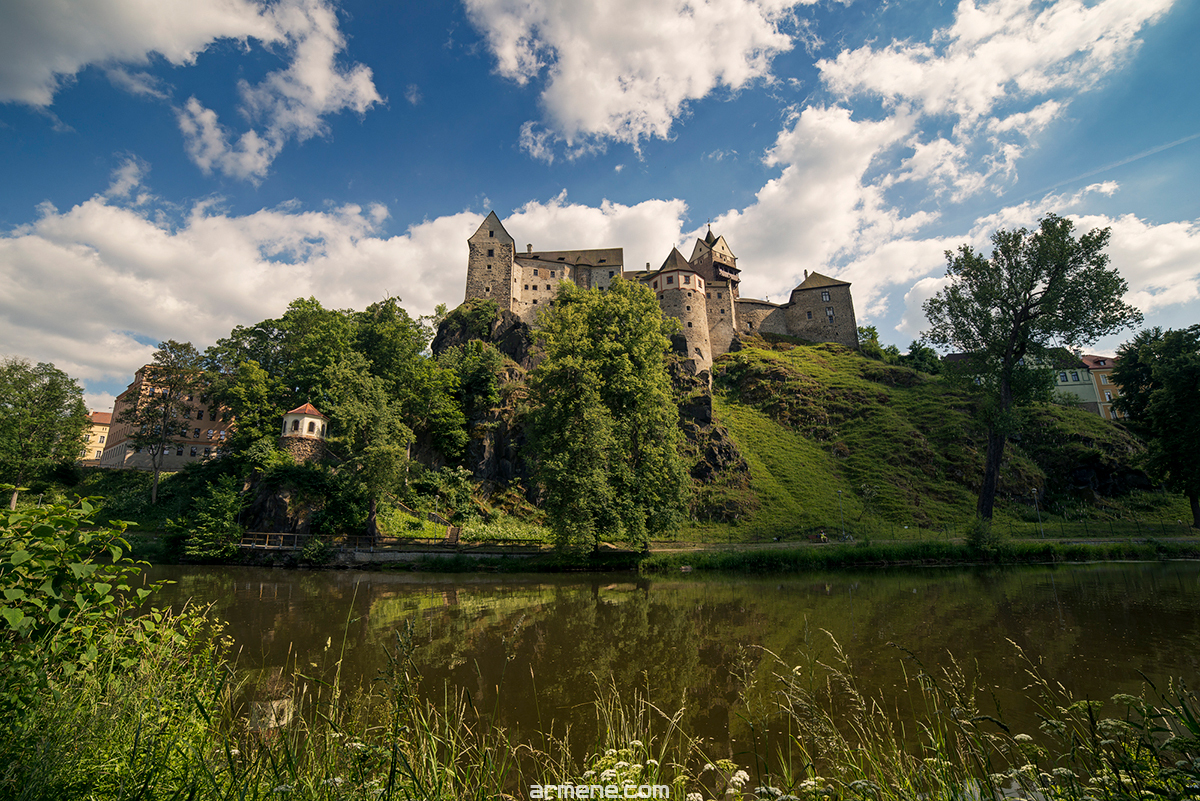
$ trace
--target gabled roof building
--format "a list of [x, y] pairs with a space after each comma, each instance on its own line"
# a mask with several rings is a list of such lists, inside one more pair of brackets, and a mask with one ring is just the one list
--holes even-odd
[[820, 342], [836, 342], [852, 348], [858, 347], [857, 327], [849, 283], [805, 270], [805, 280], [793, 290], [786, 305], [740, 297], [737, 258], [726, 241], [709, 229], [705, 237], [697, 239], [689, 259], [675, 247], [658, 269], [626, 270], [621, 248], [535, 252], [531, 243], [521, 253], [493, 211], [470, 238], [465, 299], [492, 298], [501, 307], [531, 324], [540, 310], [552, 306], [559, 284], [566, 279], [585, 289], [607, 290], [615, 278], [640, 282], [654, 291], [664, 314], [679, 319], [688, 354], [698, 371], [709, 369], [714, 358], [727, 352], [738, 333], [769, 333], [790, 335]]

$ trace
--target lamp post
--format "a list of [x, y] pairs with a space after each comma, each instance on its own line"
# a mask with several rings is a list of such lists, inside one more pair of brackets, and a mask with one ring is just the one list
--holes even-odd
[[1031, 493], [1037, 514], [1039, 529], [1042, 538], [1045, 539], [1044, 529], [1042, 526], [1042, 522], [1040, 518], [1040, 509], [1038, 505], [1037, 494], [1036, 488], [1031, 488]]
[[842, 491], [839, 489], [837, 493], [839, 500], [839, 513], [841, 521], [841, 535], [843, 540], [845, 539], [846, 535], [844, 520], [844, 514], [842, 502]]

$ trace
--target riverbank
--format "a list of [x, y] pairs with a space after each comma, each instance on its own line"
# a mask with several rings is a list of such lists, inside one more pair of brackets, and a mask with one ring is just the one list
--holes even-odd
[[[1003, 540], [988, 551], [975, 548], [960, 539], [907, 540], [895, 542], [718, 544], [655, 542], [646, 554], [604, 543], [596, 553], [561, 553], [546, 545], [457, 544], [453, 545], [414, 544], [383, 549], [355, 548], [330, 548], [315, 555], [300, 548], [241, 548], [232, 564], [290, 569], [357, 569], [368, 568], [420, 572], [454, 573], [624, 571], [658, 574], [670, 572], [719, 571], [750, 573], [779, 573], [850, 568], [885, 568], [897, 566], [1006, 565], [1110, 561], [1153, 561], [1175, 559], [1200, 559], [1200, 537], [1097, 539], [1069, 539]], [[140, 532], [129, 536], [135, 558], [154, 564], [173, 564], [157, 535]]]

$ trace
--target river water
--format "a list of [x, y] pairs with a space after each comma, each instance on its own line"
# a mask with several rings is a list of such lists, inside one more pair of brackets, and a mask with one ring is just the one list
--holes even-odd
[[1200, 687], [1200, 562], [1095, 564], [1049, 567], [902, 569], [763, 577], [695, 575], [647, 578], [631, 574], [509, 575], [284, 570], [235, 567], [162, 566], [149, 569], [150, 578], [175, 581], [159, 594], [158, 604], [211, 603], [233, 639], [239, 667], [255, 672], [268, 695], [296, 668], [328, 678], [341, 655], [343, 682], [358, 683], [374, 678], [387, 663], [386, 649], [395, 645], [397, 631], [411, 630], [424, 691], [437, 698], [448, 686], [468, 692], [476, 708], [520, 736], [572, 727], [576, 742], [588, 742], [597, 725], [591, 701], [614, 686], [628, 699], [640, 691], [664, 711], [684, 710], [684, 728], [705, 738], [714, 756], [744, 760], [765, 728], [769, 730], [776, 676], [799, 664], [819, 678], [819, 663], [836, 664], [838, 643], [865, 695], [883, 695], [889, 708], [902, 705], [918, 663], [935, 675], [956, 662], [1016, 731], [1035, 729], [1038, 710], [1025, 691], [1030, 666], [1083, 699], [1106, 700], [1118, 692], [1139, 693], [1145, 677], [1163, 687], [1169, 677]]

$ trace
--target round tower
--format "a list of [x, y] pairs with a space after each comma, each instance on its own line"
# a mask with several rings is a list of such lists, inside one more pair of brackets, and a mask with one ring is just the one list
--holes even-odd
[[308, 402], [286, 413], [283, 417], [282, 431], [279, 443], [280, 448], [291, 454], [296, 461], [303, 463], [322, 457], [325, 452], [328, 418]]
[[705, 279], [689, 265], [676, 248], [657, 274], [652, 277], [652, 285], [658, 296], [660, 306], [664, 314], [680, 321], [680, 331], [687, 343], [687, 357], [694, 361], [697, 371], [711, 369], [713, 356], [710, 340], [706, 296]]

